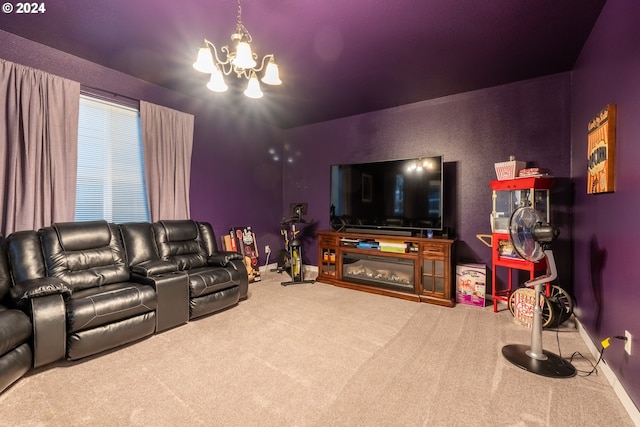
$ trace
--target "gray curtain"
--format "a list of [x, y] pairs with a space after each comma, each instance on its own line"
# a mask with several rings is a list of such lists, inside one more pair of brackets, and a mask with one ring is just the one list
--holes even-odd
[[165, 107], [141, 101], [140, 106], [145, 172], [149, 201], [149, 208], [152, 221], [175, 219], [190, 219], [189, 193], [194, 124], [194, 116]]
[[74, 220], [77, 164], [77, 139], [80, 84], [34, 69], [0, 59], [0, 164], [3, 169], [0, 173], [0, 231], [6, 235], [15, 231], [40, 228], [55, 222]]

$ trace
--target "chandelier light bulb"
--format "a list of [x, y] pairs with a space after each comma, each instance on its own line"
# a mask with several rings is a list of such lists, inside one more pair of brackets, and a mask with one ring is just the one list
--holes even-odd
[[279, 69], [272, 57], [266, 67], [265, 74], [262, 79], [261, 79], [263, 83], [271, 85], [281, 85], [282, 83], [279, 77]]
[[250, 97], [248, 98], [258, 99], [263, 97], [263, 93], [261, 90], [259, 82], [255, 73], [253, 73], [248, 83], [247, 88], [244, 92], [245, 96]]
[[200, 72], [205, 73], [212, 73], [216, 67], [215, 67], [211, 51], [208, 47], [204, 47], [199, 49], [196, 62], [193, 64], [193, 68]]
[[217, 92], [224, 92], [229, 88], [224, 81], [222, 72], [217, 68], [219, 67], [214, 67], [214, 71], [211, 73], [211, 77], [209, 83], [207, 84], [207, 88], [212, 91]]
[[254, 68], [257, 64], [253, 58], [251, 49], [249, 43], [245, 42], [238, 42], [236, 50], [236, 57], [232, 62], [234, 66], [240, 69], [250, 69]]

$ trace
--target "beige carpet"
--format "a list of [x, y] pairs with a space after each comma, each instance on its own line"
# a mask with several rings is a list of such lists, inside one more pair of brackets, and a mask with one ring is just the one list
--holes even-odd
[[[494, 315], [490, 307], [483, 309], [460, 305], [452, 309], [344, 289], [320, 283], [282, 287], [279, 282], [287, 277], [268, 272], [263, 282], [250, 284], [250, 298], [232, 309], [190, 323], [117, 350], [78, 363], [62, 362], [34, 372], [0, 395], [0, 425], [41, 426], [449, 426], [630, 426], [634, 425], [602, 374], [568, 379], [549, 379], [522, 370], [505, 361], [500, 352], [506, 343], [530, 343], [530, 331], [514, 324], [507, 310]], [[578, 351], [593, 361], [577, 331], [569, 325], [558, 333], [562, 356]], [[544, 349], [558, 353], [555, 331], [544, 331]], [[584, 359], [573, 361], [578, 370], [591, 370], [591, 364]]]

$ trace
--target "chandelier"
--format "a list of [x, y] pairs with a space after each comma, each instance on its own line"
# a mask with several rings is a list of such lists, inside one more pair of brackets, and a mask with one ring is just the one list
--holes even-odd
[[250, 45], [252, 37], [242, 22], [242, 12], [240, 0], [238, 0], [238, 9], [236, 31], [231, 37], [235, 50], [231, 50], [227, 45], [220, 48], [220, 55], [215, 45], [208, 40], [204, 39], [204, 47], [199, 49], [197, 59], [193, 66], [196, 70], [210, 75], [210, 80], [206, 87], [215, 92], [225, 92], [228, 88], [223, 78], [233, 73], [239, 78], [248, 78], [248, 84], [244, 94], [250, 98], [259, 98], [263, 96], [257, 76], [264, 68], [264, 74], [261, 80], [264, 84], [275, 85], [283, 84], [279, 77], [278, 66], [275, 62], [273, 54], [265, 55], [260, 62], [260, 67], [256, 69], [258, 56], [251, 49]]

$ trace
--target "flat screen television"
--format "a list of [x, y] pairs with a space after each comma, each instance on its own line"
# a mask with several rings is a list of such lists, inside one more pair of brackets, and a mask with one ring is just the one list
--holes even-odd
[[330, 173], [331, 215], [330, 221], [333, 229], [345, 231], [354, 230], [373, 230], [384, 233], [423, 235], [430, 231], [443, 231], [443, 156], [431, 156], [418, 158], [351, 164], [332, 165]]

